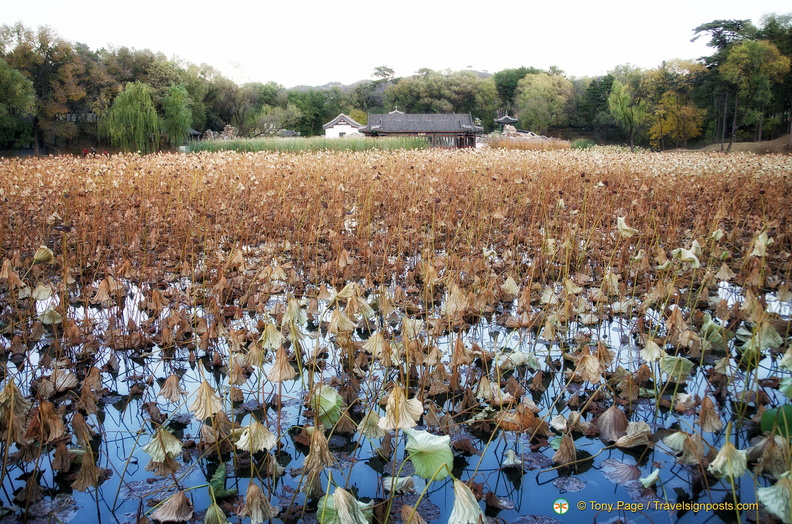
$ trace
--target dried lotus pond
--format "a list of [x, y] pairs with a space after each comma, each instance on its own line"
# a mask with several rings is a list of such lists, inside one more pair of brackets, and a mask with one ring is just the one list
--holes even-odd
[[408, 522], [555, 522], [552, 501], [565, 498], [575, 519], [698, 522], [705, 503], [716, 521], [790, 522], [792, 404], [791, 271], [792, 158], [781, 156], [625, 153], [617, 148], [555, 151], [411, 151], [160, 155], [0, 160], [0, 426], [2, 522]]

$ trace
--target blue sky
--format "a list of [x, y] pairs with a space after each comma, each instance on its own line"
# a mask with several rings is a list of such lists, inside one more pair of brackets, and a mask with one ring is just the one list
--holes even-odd
[[8, 1], [0, 13], [0, 23], [11, 24], [20, 21], [30, 27], [49, 25], [67, 40], [86, 43], [90, 48], [115, 47], [147, 48], [193, 63], [208, 63], [236, 81], [274, 81], [289, 87], [301, 84], [318, 85], [333, 81], [348, 83], [371, 77], [372, 69], [383, 64], [395, 69], [397, 76], [408, 76], [423, 67], [439, 70], [475, 69], [492, 73], [505, 68], [528, 66], [546, 68], [554, 64], [571, 76], [596, 76], [625, 63], [651, 69], [667, 59], [699, 57], [711, 53], [703, 41], [690, 43], [693, 27], [717, 19], [750, 18], [757, 24], [764, 13], [792, 13], [788, 0], [737, 1], [667, 0], [663, 2], [637, 2], [633, 0], [544, 1], [510, 0], [469, 3], [428, 0], [405, 0], [388, 4], [361, 0], [303, 1], [182, 2], [141, 0], [131, 3], [40, 0], [34, 4]]

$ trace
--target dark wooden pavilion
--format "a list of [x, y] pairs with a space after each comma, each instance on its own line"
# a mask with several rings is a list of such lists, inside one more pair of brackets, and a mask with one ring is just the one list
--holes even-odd
[[495, 123], [498, 124], [500, 130], [503, 130], [504, 125], [515, 125], [518, 121], [518, 119], [509, 115], [508, 111], [502, 116], [494, 120]]
[[429, 141], [432, 147], [459, 148], [476, 147], [476, 135], [484, 130], [475, 124], [470, 114], [406, 114], [399, 111], [394, 111], [387, 114], [369, 114], [367, 126], [360, 127], [359, 132], [368, 136], [425, 136]]

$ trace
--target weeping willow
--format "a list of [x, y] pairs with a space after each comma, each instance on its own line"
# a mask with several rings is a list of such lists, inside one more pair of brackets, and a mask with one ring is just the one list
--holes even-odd
[[169, 88], [163, 100], [163, 105], [164, 115], [161, 124], [162, 130], [170, 146], [174, 146], [178, 145], [186, 138], [189, 131], [192, 118], [192, 113], [188, 106], [189, 100], [188, 92], [184, 86], [180, 85], [176, 85]]
[[147, 153], [156, 151], [159, 146], [159, 139], [158, 116], [151, 95], [151, 87], [141, 82], [126, 83], [124, 91], [117, 96], [110, 109], [107, 118], [103, 120], [101, 127], [102, 134], [109, 138], [111, 144], [127, 152], [136, 151]]

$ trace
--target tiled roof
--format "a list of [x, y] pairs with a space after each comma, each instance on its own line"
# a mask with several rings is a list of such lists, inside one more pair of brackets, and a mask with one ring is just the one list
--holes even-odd
[[495, 119], [495, 122], [501, 124], [513, 124], [519, 121], [518, 120], [518, 119], [511, 116], [507, 112], [505, 115], [497, 119]]
[[342, 113], [341, 113], [331, 121], [324, 125], [323, 126], [324, 129], [328, 129], [338, 124], [346, 124], [356, 128], [360, 128], [364, 126], [350, 117]]
[[368, 124], [360, 129], [361, 132], [370, 133], [454, 133], [477, 132], [482, 131], [481, 127], [474, 124], [470, 114], [416, 114], [391, 113], [387, 114], [370, 114], [368, 118]]

